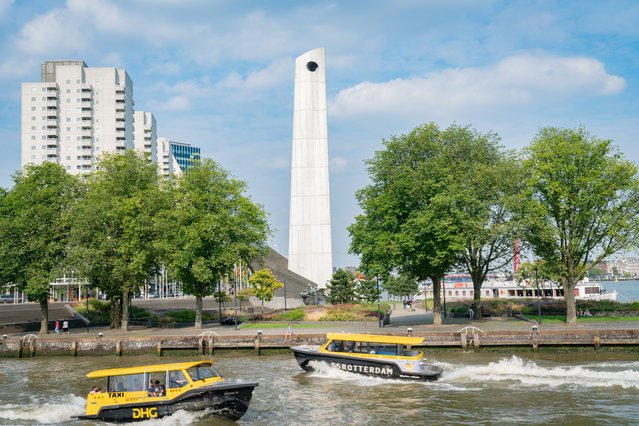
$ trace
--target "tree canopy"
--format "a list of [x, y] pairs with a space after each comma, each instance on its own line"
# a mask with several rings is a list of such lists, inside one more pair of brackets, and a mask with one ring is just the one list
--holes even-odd
[[254, 204], [245, 194], [246, 184], [229, 176], [228, 172], [212, 160], [204, 159], [193, 166], [178, 180], [173, 192], [174, 206], [167, 218], [167, 230], [169, 234], [170, 258], [169, 265], [178, 280], [182, 282], [184, 292], [196, 296], [196, 315], [195, 328], [201, 328], [202, 308], [202, 298], [213, 293], [217, 284], [223, 277], [232, 272], [235, 264], [239, 261], [248, 263], [263, 259], [267, 249], [266, 242], [270, 232], [264, 209], [260, 205]]
[[18, 288], [27, 292], [30, 300], [39, 302], [41, 309], [41, 334], [46, 334], [48, 327], [48, 302], [50, 295], [50, 284], [66, 272], [63, 267], [71, 223], [68, 218], [69, 209], [76, 201], [80, 192], [80, 185], [77, 179], [66, 172], [62, 166], [48, 162], [37, 165], [30, 165], [13, 176], [14, 184], [13, 188], [7, 192], [2, 191], [2, 202], [0, 206], [0, 278], [5, 282], [13, 282]]
[[330, 281], [326, 286], [328, 291], [327, 299], [330, 304], [344, 304], [353, 303], [356, 298], [356, 283], [355, 276], [350, 272], [339, 267], [334, 273]]
[[540, 130], [527, 150], [527, 157], [524, 162], [525, 191], [519, 201], [520, 213], [519, 219], [524, 226], [525, 237], [530, 243], [536, 255], [543, 259], [547, 270], [557, 277], [563, 286], [567, 307], [567, 323], [576, 324], [576, 313], [574, 289], [577, 283], [584, 278], [591, 267], [612, 254], [636, 246], [639, 233], [639, 183], [636, 165], [625, 159], [613, 146], [611, 141], [593, 137], [583, 128], [571, 129], [547, 127]]
[[264, 301], [270, 301], [274, 296], [275, 290], [285, 286], [275, 276], [271, 270], [266, 268], [257, 271], [250, 276], [249, 282], [252, 287], [254, 295], [262, 301], [262, 309], [263, 311]]
[[121, 154], [105, 154], [98, 163], [97, 170], [86, 178], [86, 192], [72, 212], [73, 224], [68, 264], [107, 294], [112, 304], [112, 325], [116, 327], [119, 316], [122, 329], [128, 329], [128, 317], [129, 299], [153, 274], [158, 272], [161, 264], [160, 242], [164, 236], [160, 224], [169, 206], [166, 193], [161, 191], [158, 181], [157, 165], [148, 162], [142, 154], [131, 150]]

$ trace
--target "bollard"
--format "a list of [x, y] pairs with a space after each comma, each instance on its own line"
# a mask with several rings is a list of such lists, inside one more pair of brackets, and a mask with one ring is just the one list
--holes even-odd
[[407, 327], [407, 336], [412, 337], [413, 335], [413, 329], [409, 327], [408, 329]]

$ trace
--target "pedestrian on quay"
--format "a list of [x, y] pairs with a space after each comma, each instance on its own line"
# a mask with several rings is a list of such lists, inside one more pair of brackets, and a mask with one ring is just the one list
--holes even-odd
[[69, 334], [69, 324], [67, 320], [64, 320], [62, 326], [62, 330], [63, 334]]
[[470, 320], [474, 319], [474, 311], [471, 306], [470, 308], [469, 306], [468, 311], [468, 315]]
[[59, 334], [60, 332], [60, 321], [57, 319], [56, 318], [54, 325], [55, 323], [55, 328], [54, 330], [56, 334]]

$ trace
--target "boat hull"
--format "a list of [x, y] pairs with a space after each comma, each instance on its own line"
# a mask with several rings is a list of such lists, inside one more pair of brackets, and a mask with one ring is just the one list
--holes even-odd
[[89, 420], [100, 420], [110, 422], [126, 422], [147, 420], [153, 418], [159, 418], [171, 415], [180, 410], [191, 411], [200, 411], [209, 410], [212, 415], [229, 419], [234, 421], [240, 419], [248, 409], [253, 390], [258, 384], [254, 382], [223, 382], [215, 385], [190, 390], [171, 400], [146, 402], [140, 402], [107, 406], [101, 409], [96, 415], [86, 416], [79, 416], [78, 419]]
[[314, 371], [312, 362], [323, 362], [335, 368], [349, 372], [368, 376], [395, 379], [405, 379], [425, 381], [437, 380], [442, 372], [441, 368], [431, 365], [424, 365], [420, 366], [419, 371], [412, 363], [404, 363], [388, 359], [380, 358], [360, 357], [349, 355], [330, 354], [321, 352], [317, 349], [313, 349], [305, 347], [293, 347], [291, 348], [300, 367], [306, 371]]

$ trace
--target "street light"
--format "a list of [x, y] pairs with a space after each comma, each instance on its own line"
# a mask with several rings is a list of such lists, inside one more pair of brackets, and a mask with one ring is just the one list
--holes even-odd
[[381, 314], [380, 303], [380, 296], [379, 281], [379, 277], [377, 273], [376, 276], [376, 280], [377, 296], [377, 300], [378, 304], [377, 308], [378, 312], [378, 325], [380, 329], [382, 326]]
[[538, 317], [538, 322], [540, 325], [542, 321], [541, 318], [541, 296], [539, 287], [538, 276], [538, 268], [536, 264], [534, 267], [535, 281], [535, 282], [537, 289], [537, 297]]
[[442, 283], [441, 281], [443, 297], [444, 313], [444, 319], [447, 319], [446, 306], [446, 301], [445, 282], [445, 278], [442, 278]]
[[238, 316], [237, 297], [237, 278], [236, 280], [234, 276], [233, 282], [234, 280], [234, 300], [235, 326], [235, 330], [239, 329], [238, 328]]

